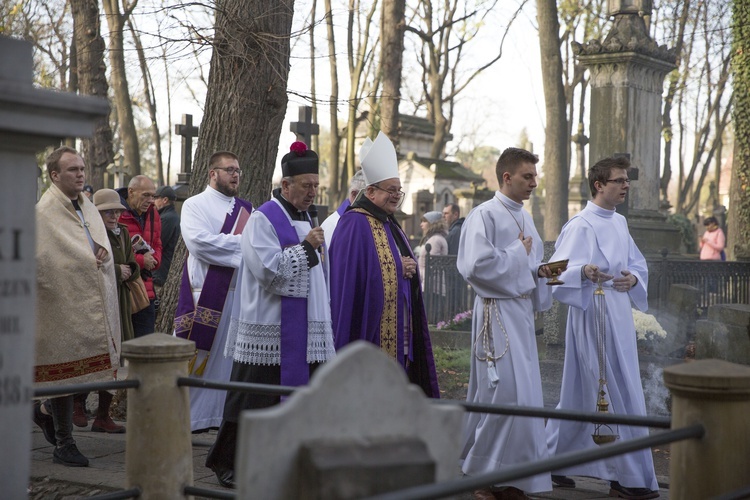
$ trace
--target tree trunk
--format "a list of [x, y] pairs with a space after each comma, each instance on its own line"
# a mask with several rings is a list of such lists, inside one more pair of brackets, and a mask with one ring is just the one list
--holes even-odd
[[111, 78], [117, 112], [120, 133], [125, 161], [130, 176], [141, 175], [140, 157], [137, 133], [134, 120], [131, 100], [129, 91], [124, 54], [124, 25], [136, 4], [137, 0], [125, 5], [124, 13], [120, 11], [120, 0], [102, 0], [103, 5], [109, 29], [110, 44], [109, 49], [111, 69]]
[[732, 62], [735, 105], [733, 113], [734, 135], [735, 143], [730, 194], [730, 203], [728, 235], [729, 240], [728, 257], [738, 260], [750, 260], [750, 3], [746, 0], [734, 0], [732, 22], [733, 41]]
[[544, 152], [545, 204], [544, 240], [555, 240], [568, 218], [568, 166], [566, 162], [569, 139], [567, 132], [566, 106], [562, 72], [562, 61], [559, 38], [559, 25], [555, 0], [537, 0], [537, 16], [539, 27], [539, 38], [546, 111], [545, 144]]
[[[190, 195], [204, 191], [208, 176], [208, 159], [217, 150], [229, 150], [238, 155], [243, 173], [241, 180], [240, 197], [249, 199], [256, 207], [269, 199], [272, 177], [279, 147], [279, 140], [287, 105], [286, 92], [290, 60], [290, 38], [294, 0], [268, 0], [249, 2], [242, 0], [217, 0], [215, 30], [204, 117], [201, 126], [190, 185]], [[172, 332], [174, 315], [185, 256], [185, 244], [180, 239], [163, 293], [157, 331]]]
[[329, 192], [330, 208], [335, 209], [343, 199], [339, 186], [340, 170], [339, 166], [340, 160], [340, 136], [338, 122], [337, 110], [339, 95], [339, 87], [337, 69], [337, 60], [336, 53], [331, 0], [325, 0], [326, 22], [328, 43], [330, 75], [331, 79], [331, 89], [329, 110], [330, 112], [330, 146], [329, 169]]
[[[76, 69], [79, 94], [96, 96], [107, 98], [108, 90], [108, 84], [105, 73], [106, 69], [104, 58], [105, 45], [100, 30], [98, 0], [71, 0], [70, 4], [74, 22], [74, 42], [76, 58]], [[87, 182], [96, 190], [104, 187], [104, 173], [108, 165], [113, 163], [114, 154], [113, 147], [113, 136], [108, 117], [101, 117], [96, 120], [94, 134], [91, 138], [82, 140], [81, 154], [86, 161], [87, 173]]]
[[145, 53], [140, 39], [131, 19], [128, 19], [128, 25], [134, 41], [144, 84], [144, 94], [149, 114], [151, 134], [155, 150], [156, 174], [156, 182], [159, 187], [165, 185], [165, 181], [163, 168], [161, 142], [161, 135], [158, 127], [156, 103], [154, 97], [153, 83], [148, 66]]
[[405, 0], [384, 0], [382, 10], [381, 37], [382, 85], [382, 94], [380, 106], [381, 131], [386, 134], [399, 151], [399, 132], [398, 128], [399, 116], [400, 93], [404, 44], [405, 12]]

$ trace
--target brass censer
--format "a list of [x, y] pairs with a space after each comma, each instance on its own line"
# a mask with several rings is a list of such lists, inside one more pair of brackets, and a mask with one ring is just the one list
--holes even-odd
[[[597, 413], [609, 413], [609, 403], [606, 398], [606, 337], [606, 305], [605, 294], [600, 280], [597, 287], [594, 292], [594, 297], [597, 331], [597, 346], [599, 366], [599, 374], [596, 409]], [[596, 445], [602, 445], [614, 442], [620, 436], [609, 425], [602, 423], [595, 423], [592, 438]]]

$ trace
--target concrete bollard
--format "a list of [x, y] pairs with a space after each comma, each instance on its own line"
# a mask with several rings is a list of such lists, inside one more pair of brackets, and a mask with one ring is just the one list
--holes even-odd
[[704, 438], [679, 441], [671, 444], [670, 483], [670, 499], [710, 498], [750, 485], [747, 474], [750, 469], [750, 373], [750, 367], [731, 363], [722, 360], [710, 359], [672, 366], [664, 369], [664, 382], [672, 393], [672, 429], [700, 423], [706, 428]]
[[158, 332], [125, 342], [122, 346], [123, 357], [129, 362], [129, 379], [140, 380], [140, 387], [129, 392], [127, 403], [126, 470], [127, 488], [139, 487], [142, 492], [140, 499], [145, 500], [184, 499], [183, 487], [193, 484], [193, 459], [191, 443], [189, 394], [188, 388], [176, 386], [176, 378], [188, 376], [188, 362], [195, 354], [195, 343]]

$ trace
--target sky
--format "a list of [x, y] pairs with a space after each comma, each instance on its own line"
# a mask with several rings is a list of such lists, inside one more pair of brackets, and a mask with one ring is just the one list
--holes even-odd
[[[541, 76], [534, 4], [528, 2], [512, 26], [504, 44], [502, 58], [473, 81], [460, 97], [456, 108], [454, 125], [452, 130], [455, 140], [448, 144], [448, 152], [454, 150], [462, 137], [470, 135], [474, 144], [489, 145], [502, 149], [517, 143], [522, 130], [526, 130], [538, 153], [542, 153], [544, 136], [544, 100], [540, 82]], [[192, 114], [194, 123], [200, 122], [205, 89], [197, 80], [199, 70], [193, 57], [182, 51], [184, 57], [170, 64], [172, 107], [172, 121], [177, 123], [183, 113]], [[290, 122], [297, 121], [298, 107], [310, 103], [298, 95], [309, 95], [310, 80], [309, 46], [306, 35], [293, 43], [290, 74], [288, 87], [289, 97], [287, 112], [279, 143], [279, 160], [296, 138], [289, 128]], [[508, 8], [518, 6], [513, 0], [490, 16], [466, 59], [467, 67], [482, 64], [496, 50], [509, 16]], [[316, 63], [316, 85], [319, 98], [324, 99], [330, 86], [328, 59], [320, 54]], [[298, 0], [295, 4], [294, 29], [299, 29], [309, 22], [310, 0]], [[166, 103], [163, 65], [154, 63], [152, 69], [159, 104]], [[344, 59], [345, 53], [339, 52], [340, 96], [348, 96], [348, 73]], [[172, 144], [172, 176], [168, 182], [174, 183], [179, 167], [180, 137], [174, 137]], [[328, 107], [319, 103], [318, 121], [322, 128], [329, 129]], [[316, 32], [316, 46], [327, 54], [324, 25], [319, 25]], [[404, 73], [404, 85], [414, 86], [419, 83], [409, 76], [415, 73], [415, 68], [406, 67]], [[345, 24], [345, 11], [340, 9], [334, 12], [335, 24]], [[208, 77], [208, 62], [210, 55], [208, 51], [200, 57], [204, 62], [204, 76]], [[155, 32], [146, 15], [141, 30]], [[402, 113], [414, 109], [410, 104], [402, 102], [400, 109]], [[162, 113], [162, 132], [167, 128], [166, 113]], [[407, 41], [406, 51], [414, 51], [413, 45]], [[340, 119], [344, 117], [345, 105], [341, 105]], [[317, 18], [321, 17], [322, 11], [319, 5]], [[164, 150], [165, 165], [168, 153]], [[339, 36], [337, 43], [345, 39]]]

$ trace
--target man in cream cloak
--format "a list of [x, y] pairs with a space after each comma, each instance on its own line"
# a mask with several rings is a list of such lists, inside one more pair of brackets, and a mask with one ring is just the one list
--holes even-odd
[[[93, 203], [81, 194], [84, 186], [83, 161], [74, 149], [60, 148], [48, 157], [48, 170], [53, 183], [36, 205], [36, 231], [37, 289], [35, 383], [38, 387], [114, 380], [120, 363], [120, 327], [117, 285], [111, 248], [102, 219]], [[73, 400], [71, 395], [52, 399], [52, 414], [58, 413], [61, 418], [55, 417], [56, 450], [54, 460], [69, 466], [70, 455], [63, 449], [76, 444], [71, 435]], [[59, 170], [50, 170], [50, 161], [57, 165]], [[79, 456], [82, 462], [88, 463], [85, 457]], [[80, 455], [76, 448], [74, 456]]]
[[[472, 325], [473, 348], [467, 402], [543, 407], [543, 396], [534, 325], [534, 312], [548, 309], [551, 305], [550, 291], [543, 278], [549, 275], [548, 269], [542, 265], [543, 243], [528, 212], [523, 209], [523, 202], [536, 186], [536, 156], [524, 150], [508, 147], [498, 160], [497, 175], [501, 188], [492, 199], [480, 205], [470, 212], [462, 227], [457, 260], [458, 270], [476, 291]], [[548, 457], [543, 419], [469, 412], [465, 420], [465, 441], [462, 470], [468, 476], [498, 471], [506, 467], [542, 460]], [[550, 491], [552, 486], [549, 474], [541, 474], [494, 487], [512, 487], [528, 492]]]

